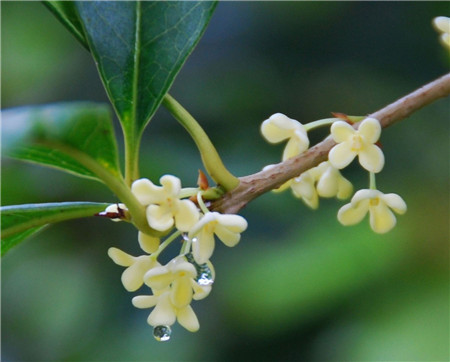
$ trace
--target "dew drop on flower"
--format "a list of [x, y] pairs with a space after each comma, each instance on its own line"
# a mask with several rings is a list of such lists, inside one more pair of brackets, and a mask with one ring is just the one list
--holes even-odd
[[153, 335], [156, 340], [161, 342], [170, 340], [172, 331], [171, 330], [170, 326], [160, 325], [159, 326], [155, 326], [153, 330]]
[[213, 273], [211, 269], [208, 265], [208, 263], [200, 264], [196, 263], [192, 253], [190, 253], [185, 255], [186, 259], [192, 264], [193, 264], [197, 272], [197, 278], [195, 279], [198, 284], [202, 286], [207, 286], [213, 284], [214, 280], [213, 277]]

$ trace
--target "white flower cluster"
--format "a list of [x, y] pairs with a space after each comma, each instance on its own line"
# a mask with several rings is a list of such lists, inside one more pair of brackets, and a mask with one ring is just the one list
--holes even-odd
[[[384, 233], [392, 229], [397, 222], [392, 210], [399, 214], [406, 212], [406, 204], [401, 197], [395, 194], [384, 194], [376, 189], [375, 182], [375, 173], [381, 172], [385, 162], [383, 152], [377, 145], [381, 132], [381, 127], [379, 121], [373, 118], [365, 118], [356, 129], [348, 123], [337, 118], [317, 121], [307, 125], [303, 125], [299, 122], [290, 118], [278, 112], [262, 123], [261, 131], [266, 140], [272, 143], [276, 143], [287, 140], [287, 144], [282, 157], [283, 161], [301, 154], [310, 147], [307, 135], [307, 128], [309, 129], [331, 123], [331, 136], [337, 144], [331, 149], [328, 155], [328, 160], [290, 180], [274, 191], [282, 191], [290, 187], [295, 196], [302, 199], [309, 207], [316, 209], [319, 205], [319, 197], [336, 197], [340, 199], [345, 199], [351, 196], [353, 189], [352, 184], [340, 174], [340, 170], [346, 167], [357, 157], [360, 164], [364, 169], [370, 172], [370, 188], [356, 192], [350, 202], [338, 211], [338, 220], [344, 225], [352, 225], [361, 221], [369, 211], [371, 228], [378, 233]], [[272, 168], [273, 164], [265, 167]]]
[[[234, 246], [240, 241], [240, 235], [247, 227], [246, 219], [238, 215], [223, 214], [208, 211], [200, 196], [196, 198], [202, 203], [198, 206], [188, 198], [202, 191], [198, 189], [182, 189], [180, 179], [171, 175], [166, 175], [160, 178], [161, 186], [157, 186], [147, 179], [139, 179], [132, 184], [131, 191], [140, 203], [146, 207], [146, 218], [151, 228], [166, 235], [176, 227], [176, 231], [161, 243], [159, 238], [139, 232], [138, 239], [140, 247], [147, 254], [135, 257], [115, 248], [109, 248], [108, 254], [116, 264], [126, 267], [122, 275], [122, 283], [127, 291], [133, 292], [145, 285], [151, 289], [152, 294], [136, 296], [131, 301], [136, 308], [154, 308], [147, 320], [150, 325], [154, 327], [154, 335], [157, 340], [163, 341], [170, 339], [171, 327], [176, 321], [186, 329], [193, 332], [199, 330], [199, 322], [190, 304], [194, 300], [203, 299], [210, 293], [215, 274], [210, 259], [213, 253], [216, 235], [226, 246]], [[161, 265], [157, 260], [160, 253], [177, 238], [181, 238], [183, 242], [180, 253], [165, 265]], [[125, 209], [125, 205], [110, 205], [104, 212], [117, 213], [119, 207]]]

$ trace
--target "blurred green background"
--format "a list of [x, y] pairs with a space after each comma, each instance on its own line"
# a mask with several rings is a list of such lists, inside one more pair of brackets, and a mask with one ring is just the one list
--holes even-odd
[[[399, 217], [397, 227], [386, 235], [377, 235], [370, 231], [367, 220], [354, 227], [341, 227], [335, 217], [342, 202], [322, 200], [318, 211], [311, 211], [289, 193], [263, 195], [240, 212], [250, 223], [239, 245], [232, 250], [218, 243], [212, 260], [216, 269], [216, 282], [209, 298], [193, 304], [202, 328], [194, 335], [175, 325], [170, 343], [156, 343], [146, 320], [149, 310], [136, 310], [131, 304], [132, 294], [125, 291], [119, 281], [123, 269], [113, 264], [105, 252], [113, 245], [137, 256], [136, 232], [128, 225], [97, 219], [84, 219], [52, 226], [9, 252], [2, 260], [2, 361], [443, 361], [449, 360], [449, 99], [436, 102], [385, 131], [381, 138], [387, 162], [376, 182], [381, 191], [399, 193], [409, 205], [407, 214]], [[440, 45], [430, 22], [437, 15], [449, 15], [447, 2], [221, 2], [202, 40], [177, 78], [171, 92], [204, 126], [231, 171], [242, 177], [280, 160], [282, 147], [265, 144], [259, 133], [260, 122], [279, 111], [303, 123], [328, 117], [331, 111], [360, 115], [371, 113], [448, 71], [449, 54]], [[2, 108], [71, 100], [107, 101], [91, 57], [41, 4], [32, 2], [1, 2], [2, 59]], [[116, 202], [114, 196], [100, 184], [49, 169], [9, 160], [2, 160], [2, 204], [72, 201]], [[171, 173], [181, 177], [184, 186], [195, 186], [200, 160], [192, 140], [164, 109], [159, 110], [145, 133], [141, 164], [142, 175], [156, 182], [162, 174]], [[367, 175], [354, 165], [344, 172], [357, 189], [368, 187]], [[318, 141], [323, 133], [315, 132], [311, 139]]]

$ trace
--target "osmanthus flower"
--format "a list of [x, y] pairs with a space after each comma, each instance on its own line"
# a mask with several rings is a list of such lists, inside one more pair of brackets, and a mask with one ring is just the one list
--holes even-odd
[[313, 209], [317, 209], [319, 205], [319, 197], [336, 197], [340, 199], [344, 199], [349, 197], [353, 191], [353, 187], [351, 183], [341, 175], [341, 173], [327, 161], [326, 161], [313, 168], [303, 173], [298, 177], [291, 180], [290, 186], [294, 195], [295, 196], [302, 199], [305, 203], [305, 204]]
[[358, 156], [360, 164], [368, 171], [376, 173], [380, 171], [384, 165], [384, 157], [383, 153], [379, 147], [375, 145], [379, 138], [381, 133], [381, 127], [379, 121], [373, 118], [367, 118], [361, 122], [358, 130], [355, 130], [352, 126], [345, 122], [341, 121], [334, 122], [331, 127], [331, 136], [337, 144], [329, 151], [329, 161], [336, 169], [341, 169], [349, 165], [356, 156]]
[[111, 247], [108, 251], [109, 257], [117, 264], [121, 266], [127, 267], [121, 277], [122, 282], [126, 290], [132, 292], [140, 288], [144, 282], [144, 275], [150, 270], [161, 265], [156, 260], [149, 255], [144, 255], [136, 257], [128, 254], [117, 248]]
[[165, 175], [160, 178], [161, 186], [157, 186], [147, 179], [140, 179], [133, 182], [131, 190], [140, 203], [147, 207], [146, 212], [148, 224], [154, 229], [160, 231], [166, 231], [175, 225], [178, 230], [186, 232], [199, 220], [199, 212], [195, 204], [189, 200], [180, 200], [179, 196], [181, 191], [181, 182], [177, 177], [170, 175]]
[[443, 45], [450, 49], [450, 17], [440, 16], [433, 19], [433, 24], [436, 29], [437, 30], [441, 33], [440, 38], [441, 41]]
[[217, 212], [208, 212], [197, 222], [189, 232], [188, 236], [192, 241], [192, 251], [195, 261], [199, 264], [206, 263], [212, 255], [215, 246], [214, 233], [226, 246], [233, 247], [240, 241], [240, 233], [246, 230], [248, 225], [246, 220], [242, 217], [238, 215], [226, 214], [221, 214]]
[[325, 161], [320, 164], [316, 167], [318, 180], [316, 185], [318, 196], [327, 198], [336, 197], [339, 199], [344, 199], [349, 198], [353, 191], [353, 187], [350, 181], [343, 177], [339, 170], [333, 166], [329, 161]]
[[316, 178], [316, 169], [312, 169], [302, 173], [300, 176], [291, 180], [290, 186], [294, 195], [298, 198], [302, 199], [306, 205], [313, 209], [317, 209], [319, 205], [319, 199], [317, 191], [315, 186]]
[[284, 150], [282, 160], [284, 161], [300, 154], [309, 148], [309, 141], [305, 127], [299, 122], [293, 119], [292, 119], [281, 113], [276, 113], [262, 123], [261, 128], [262, 135], [271, 143], [278, 143], [287, 140], [287, 143]]
[[148, 323], [153, 326], [165, 325], [170, 326], [177, 320], [184, 327], [190, 331], [196, 331], [199, 327], [199, 322], [193, 310], [190, 305], [192, 299], [199, 300], [205, 298], [209, 293], [211, 289], [211, 284], [205, 285], [197, 283], [197, 271], [194, 265], [188, 262], [184, 256], [178, 256], [170, 261], [167, 265], [156, 267], [150, 270], [145, 274], [144, 278], [146, 285], [152, 289], [153, 295], [147, 296], [136, 296], [132, 301], [134, 306], [138, 308], [148, 308], [155, 307], [148, 317]]
[[371, 228], [378, 233], [385, 233], [392, 229], [396, 223], [396, 218], [392, 210], [399, 214], [405, 213], [407, 209], [406, 203], [399, 195], [391, 193], [389, 194], [384, 194], [378, 190], [368, 189], [363, 189], [355, 193], [349, 204], [343, 206], [338, 213], [338, 219], [344, 226], [358, 224], [365, 216], [369, 211]]

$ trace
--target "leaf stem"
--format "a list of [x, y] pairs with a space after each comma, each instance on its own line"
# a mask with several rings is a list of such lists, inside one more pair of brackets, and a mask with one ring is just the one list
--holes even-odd
[[226, 191], [230, 191], [236, 188], [239, 184], [239, 179], [229, 172], [224, 165], [217, 151], [207, 135], [196, 120], [172, 97], [168, 94], [166, 94], [162, 103], [168, 110], [181, 124], [188, 132], [191, 136], [199, 149], [204, 166], [211, 177], [217, 184], [223, 187]]

